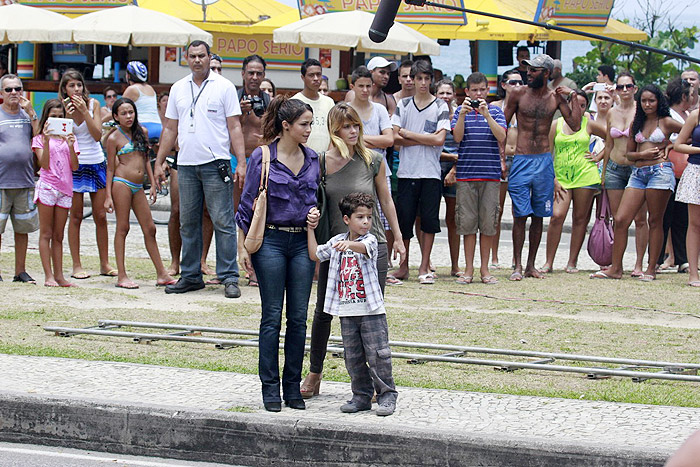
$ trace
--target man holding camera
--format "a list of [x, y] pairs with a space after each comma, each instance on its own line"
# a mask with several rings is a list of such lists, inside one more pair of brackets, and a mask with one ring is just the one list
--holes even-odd
[[[178, 156], [178, 172], [180, 195], [180, 229], [182, 241], [181, 277], [176, 284], [166, 286], [165, 293], [183, 293], [204, 288], [201, 269], [202, 241], [202, 210], [205, 202], [213, 223], [216, 236], [216, 275], [225, 287], [225, 297], [230, 298], [241, 297], [238, 283], [239, 273], [236, 261], [237, 246], [236, 229], [233, 217], [233, 183], [243, 186], [246, 168], [244, 145], [239, 116], [241, 111], [235, 86], [228, 79], [210, 70], [210, 49], [207, 43], [199, 40], [191, 42], [186, 49], [186, 59], [192, 73], [173, 84], [166, 110], [167, 120], [163, 128], [154, 174], [159, 187], [165, 179], [162, 164], [178, 140], [180, 150]], [[230, 173], [230, 153], [235, 154], [238, 163], [234, 174]]]
[[494, 284], [498, 281], [490, 274], [488, 266], [490, 249], [497, 232], [499, 208], [500, 181], [502, 173], [506, 170], [504, 153], [500, 151], [499, 144], [505, 143], [507, 126], [503, 111], [497, 106], [488, 104], [485, 100], [489, 92], [488, 78], [482, 73], [474, 72], [467, 79], [467, 94], [462, 105], [456, 110], [451, 123], [454, 140], [459, 143], [457, 163], [446, 176], [446, 183], [457, 182], [456, 205], [457, 233], [464, 236], [464, 246], [466, 265], [464, 276], [458, 278], [457, 283], [469, 284], [473, 281], [476, 240], [476, 232], [480, 233], [480, 254], [481, 262], [480, 271], [481, 283]]
[[260, 56], [256, 54], [248, 56], [244, 59], [241, 73], [243, 81], [243, 85], [238, 91], [238, 95], [242, 114], [240, 118], [244, 140], [246, 157], [249, 157], [253, 150], [261, 145], [261, 123], [262, 117], [270, 102], [270, 96], [260, 89], [260, 84], [265, 77], [266, 65], [265, 60]]

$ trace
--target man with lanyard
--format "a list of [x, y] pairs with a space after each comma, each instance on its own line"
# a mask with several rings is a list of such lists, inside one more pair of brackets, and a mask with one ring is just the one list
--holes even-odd
[[[165, 177], [162, 166], [166, 156], [173, 148], [177, 139], [180, 148], [178, 156], [178, 172], [180, 195], [180, 226], [182, 242], [181, 276], [177, 284], [166, 286], [165, 293], [183, 293], [204, 288], [200, 264], [202, 249], [202, 208], [205, 201], [214, 226], [216, 237], [216, 274], [225, 288], [225, 297], [230, 298], [239, 298], [236, 231], [233, 215], [233, 183], [243, 186], [246, 168], [244, 141], [239, 118], [241, 111], [235, 87], [229, 80], [210, 70], [210, 49], [208, 44], [202, 41], [194, 41], [186, 48], [186, 59], [192, 73], [172, 85], [166, 112], [167, 121], [162, 134], [154, 174], [159, 188]], [[231, 153], [236, 155], [238, 162], [235, 173], [232, 177], [229, 162]]]
[[15, 244], [15, 271], [14, 282], [36, 283], [26, 271], [25, 265], [28, 242], [28, 233], [36, 231], [40, 227], [37, 209], [33, 201], [34, 195], [34, 156], [31, 146], [31, 139], [37, 128], [37, 114], [33, 109], [29, 100], [22, 96], [23, 87], [20, 78], [10, 73], [0, 77], [0, 97], [2, 101], [0, 108], [0, 236], [4, 231], [9, 218], [12, 222]]

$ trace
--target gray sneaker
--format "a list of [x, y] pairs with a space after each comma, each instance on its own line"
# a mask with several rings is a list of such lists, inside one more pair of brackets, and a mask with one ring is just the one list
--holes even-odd
[[376, 411], [376, 416], [387, 416], [391, 415], [395, 412], [396, 404], [394, 401], [386, 401], [381, 403], [380, 403]]
[[240, 289], [237, 283], [232, 282], [225, 285], [225, 297], [228, 298], [239, 298], [241, 295]]
[[371, 403], [365, 404], [361, 404], [355, 401], [351, 400], [345, 404], [340, 407], [341, 412], [348, 413], [355, 413], [361, 411], [367, 411], [371, 409]]

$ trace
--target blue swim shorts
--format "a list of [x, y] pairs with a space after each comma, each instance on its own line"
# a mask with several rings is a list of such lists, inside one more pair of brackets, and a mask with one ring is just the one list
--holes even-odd
[[513, 212], [514, 217], [526, 217], [532, 215], [536, 217], [551, 217], [554, 197], [554, 168], [551, 153], [529, 155], [515, 155], [509, 175], [508, 191], [512, 200]]
[[675, 191], [676, 182], [673, 170], [673, 164], [670, 162], [665, 162], [654, 165], [639, 167], [634, 167], [628, 183], [627, 188], [646, 189], [671, 190]]

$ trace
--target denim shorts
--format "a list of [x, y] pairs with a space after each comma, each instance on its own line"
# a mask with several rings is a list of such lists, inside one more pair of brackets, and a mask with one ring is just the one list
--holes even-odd
[[673, 164], [670, 162], [664, 162], [655, 165], [639, 167], [634, 167], [628, 183], [627, 188], [668, 190], [675, 191], [676, 182], [673, 170]]
[[605, 188], [609, 190], [622, 190], [627, 187], [632, 171], [633, 166], [618, 164], [609, 159], [607, 166], [605, 176]]

